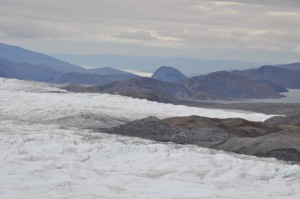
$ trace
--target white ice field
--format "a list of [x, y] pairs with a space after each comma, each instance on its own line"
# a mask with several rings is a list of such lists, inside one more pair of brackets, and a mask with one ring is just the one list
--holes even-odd
[[229, 117], [239, 117], [255, 121], [262, 121], [272, 116], [263, 114], [187, 107], [163, 104], [113, 95], [103, 94], [74, 94], [43, 84], [16, 80], [0, 79], [0, 199], [64, 199], [133, 198], [183, 198], [258, 198], [300, 198], [300, 167], [271, 159], [266, 159], [234, 154], [202, 148], [190, 145], [183, 146], [170, 143], [161, 143], [135, 138], [104, 134], [94, 131], [88, 128], [101, 128], [119, 125], [129, 121], [146, 117], [152, 115], [161, 118], [176, 116], [195, 115], [224, 118]]

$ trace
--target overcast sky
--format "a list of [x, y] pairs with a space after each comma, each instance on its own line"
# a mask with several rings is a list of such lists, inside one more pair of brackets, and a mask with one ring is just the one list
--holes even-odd
[[280, 63], [300, 61], [300, 0], [235, 0], [229, 1], [197, 0], [25, 0], [0, 0], [0, 42], [20, 46], [45, 53], [56, 54], [109, 54], [189, 57], [203, 59], [221, 59], [260, 62], [276, 62]]

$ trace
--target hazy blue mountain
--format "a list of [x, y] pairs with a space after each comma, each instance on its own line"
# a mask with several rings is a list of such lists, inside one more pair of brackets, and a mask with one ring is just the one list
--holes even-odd
[[291, 70], [300, 70], [300, 62], [295, 62], [297, 63], [293, 63], [287, 64], [277, 65], [278, 67]]
[[188, 78], [182, 73], [178, 70], [172, 67], [166, 66], [161, 66], [161, 67], [157, 69], [154, 73], [151, 78], [166, 82], [177, 82], [183, 80]]
[[148, 72], [152, 73], [156, 70], [158, 66], [171, 66], [181, 71], [188, 76], [193, 76], [223, 70], [235, 70], [251, 68], [256, 67], [263, 65], [263, 63], [255, 63], [238, 61], [224, 60], [204, 60], [188, 58], [167, 57], [147, 56], [134, 56], [112, 55], [78, 55], [60, 54], [58, 55], [53, 55], [53, 56], [66, 61], [91, 68], [106, 67], [110, 67], [112, 66], [117, 69], [138, 70], [136, 71]]
[[[103, 86], [101, 92], [107, 92], [112, 93], [117, 92], [121, 94], [131, 96], [166, 102], [172, 102], [180, 98], [197, 99], [237, 99], [260, 98], [277, 98], [282, 96], [277, 93], [286, 90], [283, 88], [300, 88], [300, 71], [293, 71], [273, 66], [265, 66], [258, 69], [251, 69], [242, 71], [222, 72], [213, 73], [188, 79], [179, 71], [170, 67], [162, 67], [152, 76], [157, 79], [141, 78], [133, 78], [137, 76], [135, 75], [109, 67], [93, 69], [85, 69], [51, 57], [38, 53], [26, 50], [22, 48], [3, 44], [0, 44], [0, 77], [24, 79], [54, 83], [73, 84], [91, 84], [104, 85], [109, 84], [109, 86]], [[160, 81], [155, 79], [166, 81], [182, 81], [181, 85]]]
[[246, 70], [232, 71], [231, 73], [233, 74], [240, 75], [252, 80], [268, 80], [284, 87], [285, 88], [296, 89], [300, 89], [300, 70], [290, 70], [275, 66], [263, 66], [257, 69], [250, 69]]
[[62, 73], [47, 67], [39, 65], [33, 65], [25, 63], [16, 63], [0, 59], [0, 77], [9, 78], [13, 78], [25, 80], [31, 80], [45, 82], [52, 82], [56, 76], [60, 75]]
[[71, 71], [80, 71], [85, 70], [79, 66], [71, 64], [49, 56], [36, 52], [31, 51], [17, 46], [13, 46], [5, 44], [0, 43], [0, 58], [9, 61], [16, 63], [25, 63], [33, 65], [42, 65], [55, 70], [58, 71], [62, 71], [66, 72]]
[[15, 46], [8, 45], [4, 44], [0, 44], [0, 77], [13, 78], [53, 83], [70, 83], [93, 84], [108, 84], [112, 82], [131, 78], [136, 77], [136, 75], [126, 72], [118, 70], [113, 68], [109, 68], [85, 69], [79, 66], [74, 65], [43, 54], [31, 51]]
[[45, 82], [50, 83], [59, 83], [68, 84], [72, 83], [85, 84], [97, 84], [101, 85], [108, 84], [113, 82], [131, 78], [136, 77], [135, 75], [129, 74], [102, 75], [96, 74], [81, 73], [73, 72], [60, 72], [44, 66], [40, 65], [33, 65], [25, 63], [15, 63], [8, 61], [0, 59], [0, 77], [9, 78], [13, 78], [25, 80], [29, 80]]
[[264, 85], [273, 89], [279, 93], [286, 92], [288, 92], [288, 90], [282, 86], [273, 82], [269, 80], [255, 80], [253, 81], [259, 84]]
[[228, 72], [216, 72], [207, 75], [190, 78], [177, 83], [165, 82], [154, 79], [140, 77], [116, 82], [103, 86], [85, 87], [74, 85], [67, 86], [66, 89], [76, 92], [97, 92], [117, 94], [161, 102], [176, 103], [181, 100], [221, 100], [242, 99], [265, 98], [279, 98], [284, 96], [279, 94], [273, 84], [270, 85], [266, 83], [258, 83], [238, 75], [234, 75]]
[[96, 74], [105, 75], [128, 75], [135, 76], [131, 73], [127, 72], [113, 68], [109, 67], [102, 67], [104, 68], [100, 68], [86, 69], [85, 72], [88, 73]]
[[272, 87], [265, 84], [258, 83], [250, 80], [241, 76], [232, 74], [224, 71], [216, 72], [203, 76], [199, 76], [187, 79], [181, 82], [182, 86], [183, 85], [194, 94], [192, 98], [196, 100], [198, 99], [202, 100], [213, 99], [211, 100], [226, 99], [242, 99], [265, 98], [279, 98], [284, 96], [278, 94], [277, 90]]

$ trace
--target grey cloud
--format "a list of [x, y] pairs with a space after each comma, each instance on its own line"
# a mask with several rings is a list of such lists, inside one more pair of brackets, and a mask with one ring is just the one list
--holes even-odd
[[138, 31], [133, 31], [123, 32], [115, 36], [117, 37], [127, 39], [142, 40], [147, 41], [158, 40], [158, 38], [151, 34], [151, 32], [140, 30], [136, 30]]
[[217, 0], [215, 1], [222, 2], [231, 2], [243, 4], [254, 5], [258, 5], [265, 6], [269, 7], [276, 8], [276, 7], [281, 9], [284, 8], [300, 8], [300, 1], [296, 0]]
[[2, 16], [0, 19], [0, 30], [6, 37], [27, 38], [31, 39], [40, 38], [57, 38], [57, 39], [65, 37], [71, 36], [75, 30], [73, 30], [69, 27], [65, 26], [62, 24], [49, 21], [43, 21], [36, 19], [28, 19], [15, 16]]
[[[40, 49], [46, 42], [52, 54], [57, 52], [55, 45], [69, 53], [80, 50], [83, 54], [104, 52], [99, 46], [91, 44], [106, 44], [107, 53], [117, 52], [121, 53], [127, 50], [118, 51], [118, 48], [130, 47], [130, 52], [140, 54], [142, 51], [146, 55], [151, 55], [158, 52], [163, 56], [200, 56], [204, 55], [209, 56], [208, 52], [218, 58], [226, 55], [228, 59], [236, 59], [236, 57], [242, 57], [251, 61], [262, 54], [281, 53], [289, 58], [299, 56], [299, 41], [298, 36], [300, 32], [300, 1], [286, 0], [175, 0], [153, 0], [149, 1], [143, 0], [54, 0], [50, 1], [30, 0], [1, 0], [0, 27], [0, 38], [3, 42], [8, 41], [14, 41], [20, 45], [25, 44], [32, 48]], [[87, 48], [78, 48], [78, 42]], [[62, 42], [68, 43], [68, 45], [61, 47]], [[274, 58], [282, 59], [282, 55]]]

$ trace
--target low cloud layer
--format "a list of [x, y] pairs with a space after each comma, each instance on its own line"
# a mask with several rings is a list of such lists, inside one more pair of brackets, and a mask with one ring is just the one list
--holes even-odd
[[224, 1], [218, 0], [154, 0], [150, 1], [138, 0], [126, 0], [122, 1], [112, 0], [54, 0], [50, 1], [30, 0], [1, 0], [0, 27], [0, 38], [1, 42], [23, 46], [31, 49], [54, 54], [60, 53], [79, 54], [111, 54], [189, 57], [204, 59], [228, 59], [261, 62], [283, 62], [297, 61], [300, 54], [300, 1], [290, 0], [239, 0]]
[[138, 31], [133, 31], [123, 32], [117, 35], [117, 37], [126, 39], [141, 40], [145, 41], [158, 40], [158, 38], [154, 36], [151, 32], [140, 30], [136, 30]]

